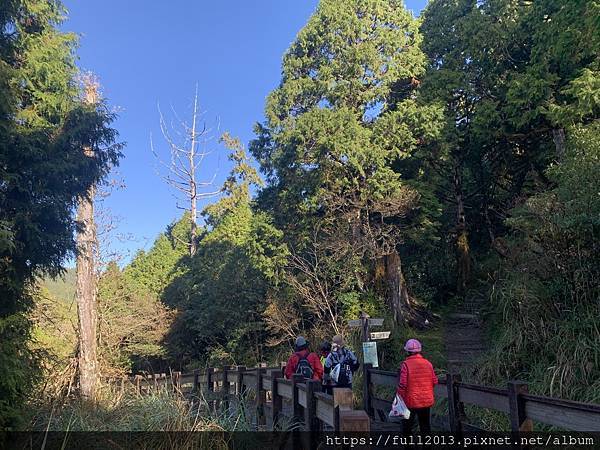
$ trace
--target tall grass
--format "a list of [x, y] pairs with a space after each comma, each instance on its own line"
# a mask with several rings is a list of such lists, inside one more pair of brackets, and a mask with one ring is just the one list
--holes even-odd
[[600, 403], [600, 328], [597, 321], [600, 316], [600, 303], [572, 303], [566, 308], [559, 308], [538, 293], [532, 282], [528, 284], [506, 281], [494, 295], [496, 315], [502, 319], [496, 321], [492, 336], [493, 347], [480, 367], [479, 377], [489, 382], [504, 381], [510, 378], [520, 378], [530, 383], [530, 391], [550, 396], [596, 403]]
[[170, 386], [154, 389], [144, 394], [139, 394], [131, 387], [124, 390], [112, 385], [103, 385], [95, 402], [88, 402], [77, 399], [68, 399], [58, 403], [39, 405], [30, 422], [30, 428], [39, 431], [91, 431], [95, 432], [118, 431], [167, 432], [228, 431], [247, 431], [252, 429], [252, 424], [243, 399], [236, 408], [214, 408], [202, 397], [184, 397]]

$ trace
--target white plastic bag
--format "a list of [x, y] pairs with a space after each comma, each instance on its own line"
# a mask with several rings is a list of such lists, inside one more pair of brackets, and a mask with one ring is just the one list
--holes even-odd
[[336, 383], [338, 382], [341, 366], [339, 363], [335, 365], [331, 371], [330, 374], [331, 379]]
[[389, 418], [409, 419], [410, 415], [410, 411], [407, 407], [402, 398], [397, 394], [396, 394], [393, 402], [391, 411], [389, 413]]

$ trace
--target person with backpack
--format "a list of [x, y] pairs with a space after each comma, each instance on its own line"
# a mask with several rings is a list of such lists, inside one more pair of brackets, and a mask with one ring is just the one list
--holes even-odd
[[[330, 342], [324, 341], [320, 347], [320, 360], [322, 365], [325, 366], [325, 362], [331, 351], [332, 346]], [[322, 392], [332, 395], [332, 382], [329, 374], [324, 374], [323, 378], [322, 387]]]
[[319, 358], [315, 353], [308, 351], [309, 344], [303, 336], [298, 336], [295, 342], [295, 351], [290, 357], [285, 368], [285, 377], [290, 380], [295, 373], [301, 375], [305, 378], [315, 380], [322, 381], [323, 377], [323, 367]]
[[332, 350], [325, 360], [324, 370], [326, 375], [330, 377], [333, 387], [337, 387], [352, 388], [352, 381], [353, 375], [358, 369], [360, 365], [356, 356], [351, 350], [345, 347], [343, 337], [337, 334], [333, 339]]
[[410, 411], [410, 417], [403, 421], [403, 433], [410, 436], [416, 418], [418, 421], [421, 434], [427, 434], [431, 432], [430, 417], [430, 410], [434, 403], [434, 386], [438, 383], [438, 379], [430, 362], [421, 355], [422, 345], [417, 339], [409, 339], [405, 344], [404, 349], [407, 353], [407, 357], [401, 365], [399, 372], [399, 376], [397, 389], [397, 393], [402, 399]]

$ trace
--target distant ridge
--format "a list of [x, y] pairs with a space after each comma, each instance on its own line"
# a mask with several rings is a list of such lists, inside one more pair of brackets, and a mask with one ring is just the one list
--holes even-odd
[[48, 277], [41, 280], [39, 285], [47, 290], [53, 299], [63, 302], [68, 303], [72, 302], [74, 300], [76, 289], [76, 268], [68, 268], [63, 276], [53, 279]]

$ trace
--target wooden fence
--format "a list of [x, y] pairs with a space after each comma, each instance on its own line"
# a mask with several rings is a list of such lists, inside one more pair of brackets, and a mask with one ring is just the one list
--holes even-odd
[[[170, 376], [160, 374], [149, 376], [136, 376], [130, 379], [140, 392], [171, 384], [175, 390], [185, 393], [205, 391], [214, 406], [218, 403], [228, 407], [232, 398], [237, 398], [243, 393], [250, 394], [257, 429], [276, 429], [283, 418], [299, 424], [304, 431], [320, 431], [324, 426], [336, 431], [368, 431], [370, 418], [375, 424], [385, 422], [392, 403], [390, 398], [378, 398], [378, 387], [396, 388], [398, 373], [371, 368], [369, 364], [364, 367], [363, 404], [361, 410], [354, 410], [352, 392], [348, 389], [336, 389], [333, 396], [322, 393], [320, 382], [302, 379], [298, 374], [291, 380], [283, 379], [283, 367], [268, 367], [262, 364], [257, 368], [235, 367], [209, 368], [204, 372], [197, 371], [185, 374], [175, 372]], [[462, 382], [460, 375], [448, 374], [435, 388], [436, 401], [447, 401], [447, 417], [444, 426], [459, 436], [463, 431], [484, 431], [469, 423], [465, 411], [465, 405], [472, 405], [506, 414], [512, 431], [532, 431], [534, 422], [574, 431], [600, 432], [600, 405], [577, 402], [529, 394], [527, 384], [519, 381], [509, 381], [505, 390]], [[287, 410], [283, 406], [284, 402], [290, 405]]]
[[[473, 405], [490, 410], [498, 411], [507, 415], [510, 421], [511, 431], [532, 431], [534, 422], [558, 427], [563, 429], [577, 431], [600, 432], [600, 405], [570, 401], [529, 394], [526, 382], [509, 381], [506, 389], [481, 386], [462, 382], [460, 376], [448, 374], [435, 388], [436, 399], [447, 399], [448, 409], [448, 425], [451, 431], [459, 435], [464, 431], [481, 431], [467, 422], [464, 405]], [[384, 420], [391, 407], [391, 400], [376, 397], [376, 386], [397, 387], [397, 372], [378, 370], [367, 366], [364, 386], [363, 407], [376, 420]]]
[[[355, 410], [352, 390], [343, 388], [335, 389], [333, 395], [323, 394], [321, 381], [307, 380], [296, 374], [291, 380], [283, 378], [282, 367], [266, 367], [266, 363], [254, 368], [238, 366], [215, 368], [209, 368], [203, 372], [198, 371], [183, 374], [175, 371], [171, 376], [163, 374], [145, 376], [137, 375], [129, 379], [140, 393], [171, 385], [173, 389], [184, 393], [204, 393], [209, 406], [230, 408], [233, 400], [243, 395], [247, 400], [253, 397], [251, 403], [255, 424], [258, 430], [277, 429], [284, 420], [299, 427], [303, 432], [303, 438], [316, 439], [314, 433], [328, 428], [333, 431], [361, 431], [368, 432], [370, 428], [370, 419], [364, 410]], [[289, 408], [283, 408], [285, 403]]]

